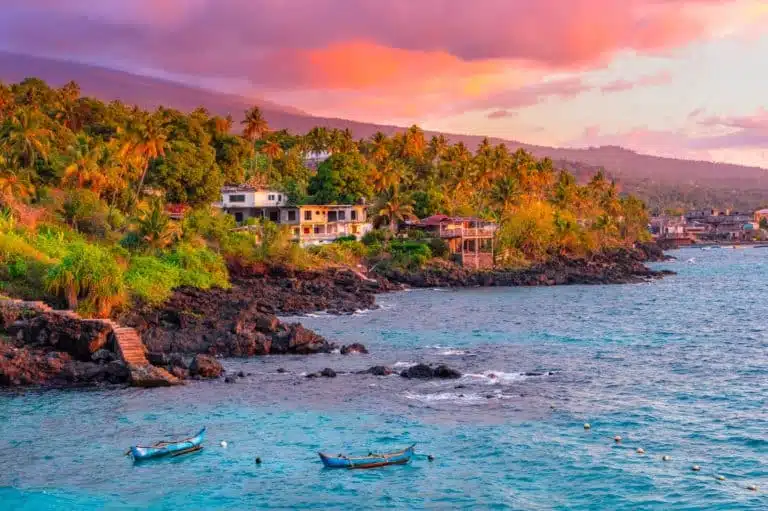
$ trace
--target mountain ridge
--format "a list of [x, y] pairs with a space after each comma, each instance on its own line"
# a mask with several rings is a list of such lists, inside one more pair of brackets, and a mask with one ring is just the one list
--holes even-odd
[[[54, 86], [60, 86], [72, 79], [79, 84], [83, 93], [107, 101], [116, 99], [146, 108], [154, 108], [160, 105], [187, 111], [202, 105], [214, 114], [223, 115], [231, 114], [237, 123], [242, 119], [244, 110], [254, 105], [260, 106], [271, 127], [301, 133], [317, 126], [341, 129], [349, 128], [357, 139], [368, 137], [379, 131], [389, 135], [406, 130], [403, 126], [376, 124], [338, 118], [313, 116], [295, 108], [256, 98], [248, 98], [187, 85], [173, 81], [144, 76], [100, 66], [0, 51], [0, 81], [17, 82], [31, 76], [39, 77]], [[504, 143], [511, 149], [524, 148], [538, 157], [548, 157], [570, 170], [588, 174], [600, 167], [634, 193], [638, 186], [706, 188], [728, 191], [750, 192], [754, 197], [749, 200], [756, 203], [768, 200], [768, 169], [735, 164], [670, 158], [643, 154], [618, 146], [605, 146], [597, 148], [569, 148], [540, 146], [496, 137], [487, 137], [494, 144]], [[442, 133], [453, 142], [462, 142], [473, 148], [485, 137], [477, 135]], [[441, 132], [425, 131], [427, 137]]]

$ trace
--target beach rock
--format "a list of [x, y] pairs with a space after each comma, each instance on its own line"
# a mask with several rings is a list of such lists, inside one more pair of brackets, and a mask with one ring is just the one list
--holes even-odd
[[190, 376], [188, 370], [178, 366], [174, 366], [170, 368], [170, 373], [175, 377], [182, 380], [186, 379]]
[[236, 376], [239, 378], [245, 378], [246, 376], [245, 372], [241, 371], [239, 371]]
[[423, 364], [418, 364], [408, 368], [404, 370], [400, 373], [401, 376], [407, 378], [424, 379], [428, 379], [433, 377], [433, 370], [430, 366]]
[[190, 366], [189, 371], [192, 376], [196, 375], [205, 378], [216, 378], [222, 375], [223, 369], [222, 365], [213, 356], [198, 354], [194, 358]]
[[389, 367], [385, 366], [373, 366], [366, 370], [358, 372], [358, 374], [370, 374], [376, 376], [388, 376], [393, 374], [393, 370]]
[[130, 379], [131, 385], [138, 387], [146, 388], [165, 387], [183, 384], [184, 382], [163, 369], [148, 364], [139, 366], [129, 366], [130, 374]]
[[444, 365], [440, 365], [433, 370], [433, 378], [450, 379], [456, 379], [461, 377], [462, 375], [459, 371]]
[[355, 354], [368, 354], [367, 348], [363, 345], [359, 343], [354, 343], [352, 344], [343, 346], [340, 351], [342, 355]]
[[321, 371], [313, 373], [310, 373], [305, 376], [308, 378], [314, 378], [321, 377], [334, 378], [338, 375], [332, 368], [326, 368]]
[[225, 382], [230, 384], [238, 382], [237, 381], [237, 377], [235, 376], [226, 376], [224, 380]]
[[277, 373], [286, 373], [287, 371], [286, 369], [281, 367], [276, 370]]
[[445, 379], [456, 379], [461, 377], [461, 373], [454, 369], [444, 365], [440, 365], [433, 369], [431, 366], [424, 364], [417, 364], [406, 369], [401, 372], [400, 375], [406, 378], [421, 379], [430, 379], [434, 378]]

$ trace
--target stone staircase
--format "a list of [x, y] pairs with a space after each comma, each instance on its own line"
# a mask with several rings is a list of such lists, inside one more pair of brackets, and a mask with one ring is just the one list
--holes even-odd
[[97, 318], [93, 319], [83, 318], [76, 312], [69, 310], [55, 310], [42, 301], [25, 301], [17, 299], [2, 300], [11, 303], [16, 307], [35, 311], [42, 314], [54, 314], [85, 322], [96, 322], [106, 325], [111, 331], [114, 337], [114, 350], [130, 370], [132, 386], [150, 387], [165, 386], [181, 384], [183, 382], [165, 370], [151, 365], [146, 356], [146, 349], [137, 330], [130, 327], [125, 327], [110, 319], [103, 319]]

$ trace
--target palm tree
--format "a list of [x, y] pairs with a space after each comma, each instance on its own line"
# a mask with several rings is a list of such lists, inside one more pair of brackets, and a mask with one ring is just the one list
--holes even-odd
[[387, 136], [382, 132], [378, 130], [371, 138], [371, 143], [370, 156], [373, 162], [377, 164], [382, 164], [385, 160], [389, 158], [390, 152], [390, 142]]
[[262, 138], [269, 130], [268, 122], [267, 122], [258, 106], [255, 106], [245, 112], [245, 119], [240, 123], [244, 126], [243, 135], [247, 140], [251, 141]]
[[383, 164], [373, 166], [370, 175], [375, 193], [381, 193], [391, 189], [397, 189], [402, 179], [406, 169], [404, 164], [399, 161], [389, 161]]
[[77, 139], [74, 145], [70, 146], [68, 150], [70, 157], [70, 163], [65, 167], [63, 182], [71, 186], [76, 186], [81, 188], [86, 186], [99, 196], [106, 183], [106, 177], [103, 173], [100, 165], [100, 161], [104, 152], [104, 148], [99, 146], [93, 147], [93, 140], [86, 135], [81, 135]]
[[212, 119], [213, 123], [214, 133], [218, 135], [223, 135], [229, 133], [231, 129], [233, 124], [233, 120], [230, 114], [225, 117], [221, 117], [217, 116]]
[[32, 168], [38, 159], [47, 160], [50, 140], [53, 135], [52, 131], [43, 125], [44, 119], [42, 114], [31, 108], [21, 108], [4, 127], [0, 133], [0, 146], [4, 147], [8, 153], [12, 154], [17, 165], [22, 168]]
[[376, 208], [377, 212], [374, 219], [374, 223], [378, 226], [388, 224], [391, 231], [396, 234], [400, 222], [417, 218], [413, 211], [413, 200], [409, 197], [401, 196], [395, 189], [391, 189], [390, 191], [382, 196], [379, 201]]
[[262, 147], [261, 152], [265, 155], [272, 160], [279, 158], [283, 154], [283, 150], [279, 143], [273, 140], [271, 140]]
[[426, 146], [426, 142], [423, 131], [420, 127], [413, 125], [405, 132], [404, 137], [403, 156], [416, 159], [420, 158], [423, 156]]
[[329, 133], [326, 127], [316, 126], [309, 131], [305, 137], [310, 150], [315, 152], [319, 152], [327, 150], [329, 145]]
[[161, 249], [166, 247], [180, 237], [180, 230], [179, 225], [171, 220], [164, 210], [163, 203], [158, 200], [153, 200], [149, 210], [145, 212], [137, 221], [139, 234], [144, 241], [153, 249]]
[[433, 163], [435, 163], [442, 158], [446, 151], [449, 146], [448, 139], [442, 134], [432, 137], [429, 143], [427, 152], [430, 159]]
[[165, 155], [165, 150], [167, 143], [168, 132], [166, 127], [162, 121], [156, 116], [150, 116], [143, 122], [139, 122], [135, 124], [129, 136], [129, 140], [125, 148], [129, 152], [141, 158], [143, 165], [143, 169], [136, 189], [135, 198], [137, 201], [142, 192], [145, 179], [151, 163], [156, 159]]

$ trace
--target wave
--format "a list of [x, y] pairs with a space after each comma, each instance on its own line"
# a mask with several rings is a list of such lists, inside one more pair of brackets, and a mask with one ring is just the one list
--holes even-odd
[[406, 399], [418, 401], [426, 403], [441, 402], [451, 402], [469, 404], [478, 403], [488, 400], [485, 396], [475, 393], [469, 393], [447, 392], [428, 394], [420, 394], [408, 391], [403, 394]]
[[508, 373], [496, 371], [484, 371], [486, 372], [473, 374], [473, 373], [464, 374], [461, 379], [466, 382], [471, 382], [480, 383], [488, 385], [503, 385], [523, 381], [533, 377], [544, 376], [549, 373]]
[[414, 362], [408, 362], [398, 361], [394, 363], [392, 367], [395, 368], [407, 368], [416, 365], [416, 363]]
[[456, 356], [465, 355], [469, 354], [469, 351], [449, 346], [437, 345], [426, 346], [430, 349], [440, 350], [437, 355], [452, 356]]

